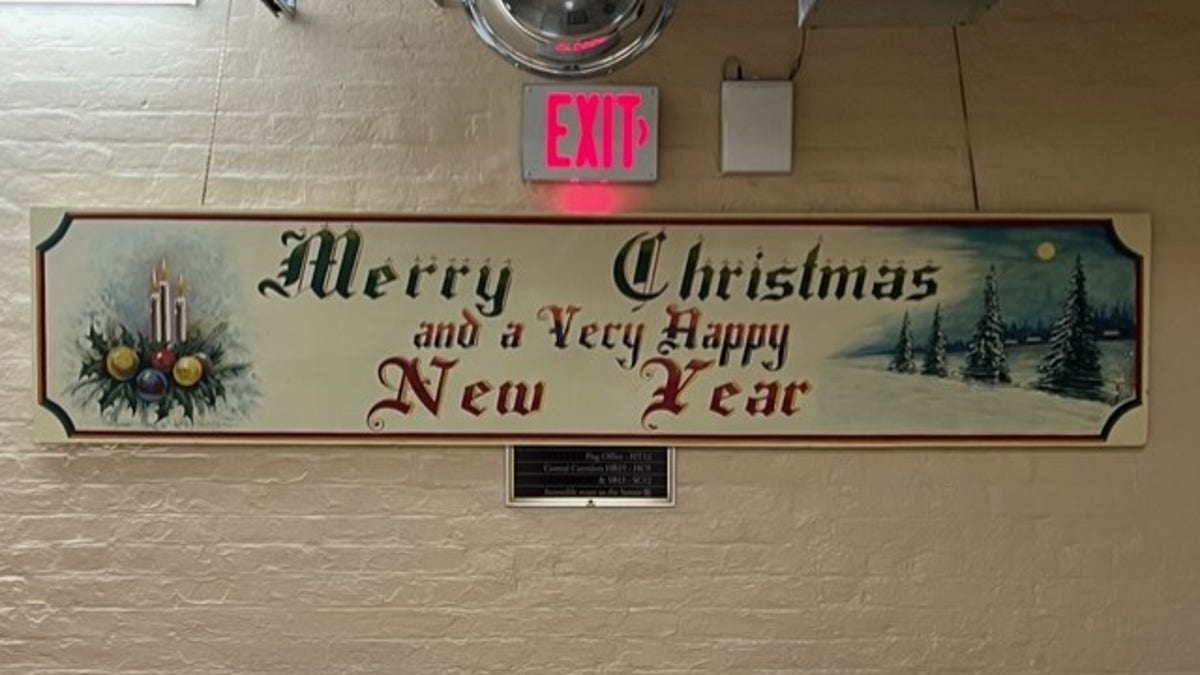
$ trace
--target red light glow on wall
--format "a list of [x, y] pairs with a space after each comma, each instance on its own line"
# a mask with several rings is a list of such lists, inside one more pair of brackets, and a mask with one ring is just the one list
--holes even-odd
[[568, 183], [554, 187], [550, 195], [552, 209], [559, 213], [571, 215], [610, 215], [627, 210], [629, 205], [629, 195], [626, 189], [615, 185], [603, 183]]

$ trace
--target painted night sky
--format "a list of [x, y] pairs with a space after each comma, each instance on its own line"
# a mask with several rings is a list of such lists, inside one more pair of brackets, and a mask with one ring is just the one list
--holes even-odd
[[[1076, 256], [1082, 257], [1087, 280], [1088, 298], [1093, 310], [1115, 306], [1132, 307], [1136, 296], [1136, 260], [1119, 250], [1106, 226], [1033, 227], [956, 228], [932, 227], [905, 228], [904, 236], [919, 246], [937, 251], [934, 263], [941, 264], [944, 257], [969, 260], [967, 273], [958, 275], [951, 283], [964, 285], [970, 292], [938, 293], [942, 303], [944, 328], [949, 341], [964, 341], [970, 338], [982, 309], [983, 281], [991, 266], [996, 269], [1002, 315], [1005, 323], [1052, 324], [1058, 318]], [[897, 307], [895, 318], [878, 323], [866, 343], [851, 347], [854, 352], [886, 350], [893, 346], [900, 316], [906, 308], [910, 311], [919, 346], [923, 343], [936, 301], [929, 298], [915, 307]]]

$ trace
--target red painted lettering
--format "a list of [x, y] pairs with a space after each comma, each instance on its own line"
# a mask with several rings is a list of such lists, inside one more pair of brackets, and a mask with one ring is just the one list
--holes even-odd
[[578, 147], [575, 154], [574, 163], [577, 168], [595, 168], [599, 166], [595, 137], [596, 119], [600, 104], [599, 96], [592, 94], [590, 95], [580, 95], [576, 97], [576, 106], [578, 110], [580, 125], [580, 131]]
[[642, 95], [625, 93], [616, 95], [616, 102], [623, 114], [622, 155], [622, 167], [628, 171], [633, 169], [635, 164], [635, 132], [636, 120], [641, 118], [636, 114], [643, 101]]
[[614, 141], [614, 118], [615, 114], [614, 105], [614, 97], [610, 94], [605, 94], [603, 98], [602, 133], [602, 150], [603, 154], [602, 165], [604, 169], [612, 169], [614, 165], [613, 149]]
[[571, 103], [571, 94], [563, 93], [549, 93], [546, 98], [546, 166], [552, 169], [568, 169], [571, 165], [570, 159], [560, 154], [559, 142], [569, 131], [568, 127], [560, 122], [559, 117], [560, 108]]
[[799, 396], [808, 394], [812, 388], [809, 382], [806, 380], [799, 383], [793, 382], [789, 382], [784, 389], [784, 394], [782, 406], [782, 412], [787, 416], [791, 416], [799, 413], [799, 404], [797, 400]]
[[749, 397], [746, 404], [746, 411], [751, 415], [771, 416], [775, 411], [779, 394], [779, 382], [759, 382], [755, 384], [754, 390], [757, 395]]
[[532, 391], [526, 382], [514, 382], [505, 381], [499, 388], [497, 404], [497, 412], [503, 416], [513, 411], [522, 417], [540, 410], [545, 387], [544, 383], [540, 381], [533, 384]]
[[683, 369], [670, 358], [659, 357], [647, 360], [641, 370], [643, 377], [648, 377], [647, 373], [651, 366], [661, 366], [666, 376], [663, 385], [656, 389], [649, 405], [645, 408], [641, 420], [644, 427], [653, 430], [656, 426], [647, 422], [647, 418], [652, 414], [658, 412], [666, 412], [676, 416], [688, 407], [680, 398], [684, 390], [698, 373], [712, 366], [714, 361], [691, 360]]
[[[412, 412], [414, 405], [409, 396], [410, 392], [425, 410], [435, 416], [440, 414], [442, 396], [447, 374], [459, 361], [434, 356], [431, 361], [431, 365], [440, 371], [437, 382], [436, 391], [431, 389], [431, 381], [422, 374], [419, 363], [419, 358], [408, 359], [400, 357], [394, 357], [384, 360], [377, 369], [377, 375], [381, 384], [396, 391], [395, 397], [379, 401], [369, 410], [367, 418], [370, 428], [381, 430], [384, 422], [376, 416], [383, 411], [393, 411], [405, 416]], [[388, 371], [394, 369], [399, 370], [400, 380], [394, 385], [388, 380]]]
[[492, 390], [492, 386], [486, 381], [477, 381], [465, 387], [462, 395], [461, 404], [462, 409], [477, 417], [488, 409], [480, 404], [476, 400], [481, 396], [486, 394]]
[[714, 388], [710, 402], [710, 411], [720, 415], [723, 417], [727, 417], [735, 411], [726, 405], [724, 401], [729, 397], [737, 394], [741, 392], [741, 388], [736, 384], [732, 382], [728, 382]]

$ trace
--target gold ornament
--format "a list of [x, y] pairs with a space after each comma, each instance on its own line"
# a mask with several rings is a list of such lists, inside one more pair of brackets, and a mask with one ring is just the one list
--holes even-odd
[[172, 373], [175, 381], [181, 386], [186, 387], [190, 387], [196, 384], [202, 377], [204, 373], [204, 369], [201, 361], [195, 357], [191, 356], [185, 356], [178, 359], [173, 366]]
[[122, 381], [126, 381], [132, 378], [138, 372], [139, 358], [135, 350], [127, 346], [118, 346], [109, 350], [105, 362], [108, 373], [115, 379]]

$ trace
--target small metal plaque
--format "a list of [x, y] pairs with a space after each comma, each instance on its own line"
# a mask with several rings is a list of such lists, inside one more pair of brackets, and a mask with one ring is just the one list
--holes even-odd
[[509, 446], [506, 459], [507, 487], [506, 501], [509, 506], [573, 507], [669, 507], [675, 504], [675, 448], [655, 446]]

